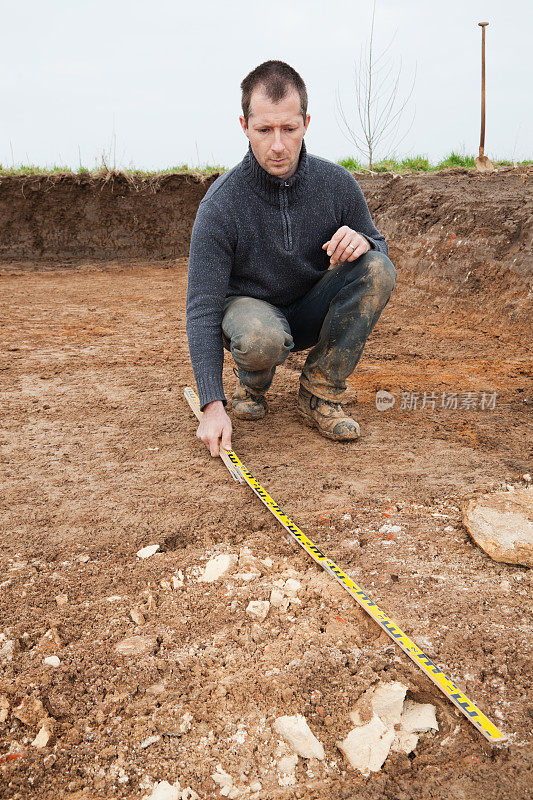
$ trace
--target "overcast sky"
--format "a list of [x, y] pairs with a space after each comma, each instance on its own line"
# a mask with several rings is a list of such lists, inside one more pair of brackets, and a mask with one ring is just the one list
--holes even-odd
[[[343, 107], [354, 123], [353, 69], [361, 46], [369, 38], [372, 0], [161, 0], [23, 0], [2, 3], [2, 44], [0, 50], [0, 164], [32, 164], [94, 167], [103, 157], [119, 166], [156, 169], [184, 163], [233, 165], [241, 159], [248, 145], [239, 125], [241, 79], [257, 64], [272, 58], [286, 60], [300, 72], [309, 90], [311, 122], [305, 138], [309, 151], [333, 160], [357, 153], [340, 129], [334, 94], [339, 91]], [[481, 21], [487, 21], [487, 108], [486, 153], [491, 157], [532, 158], [531, 49], [533, 18], [531, 0], [448, 0], [445, 4], [420, 0], [376, 0], [375, 47], [379, 53], [394, 39], [387, 56], [396, 70], [402, 60], [400, 95], [406, 97], [416, 68], [416, 84], [399, 133], [404, 134], [414, 114], [412, 128], [396, 150], [396, 156], [423, 154], [436, 161], [453, 149], [477, 154], [480, 131], [480, 91]]]

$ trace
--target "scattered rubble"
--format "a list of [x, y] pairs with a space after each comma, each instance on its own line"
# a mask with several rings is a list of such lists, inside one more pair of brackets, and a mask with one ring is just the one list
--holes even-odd
[[349, 732], [345, 739], [336, 743], [352, 767], [358, 770], [365, 776], [380, 770], [390, 751], [409, 753], [414, 750], [418, 742], [419, 734], [433, 730], [438, 730], [434, 705], [428, 704], [421, 704], [405, 699], [407, 687], [398, 682], [381, 683], [365, 692], [359, 699], [350, 716], [356, 727]]

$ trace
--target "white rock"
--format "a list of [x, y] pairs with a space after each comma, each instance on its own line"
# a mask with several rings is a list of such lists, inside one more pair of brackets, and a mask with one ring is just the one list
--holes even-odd
[[396, 734], [390, 749], [395, 752], [402, 752], [408, 755], [417, 747], [419, 736], [414, 733], [409, 733], [399, 730]]
[[[221, 764], [218, 764], [216, 768], [216, 772], [211, 776], [213, 781], [222, 788], [220, 793], [227, 797], [229, 792], [233, 786], [234, 781], [232, 776], [223, 769]], [[223, 790], [227, 790], [225, 794]]]
[[431, 704], [421, 704], [407, 699], [404, 704], [403, 711], [400, 721], [400, 729], [408, 733], [421, 733], [439, 729], [436, 717], [436, 708]]
[[518, 564], [533, 568], [533, 487], [529, 486], [511, 492], [495, 492], [477, 497], [468, 501], [463, 510], [463, 521], [474, 541], [483, 550], [495, 561]]
[[145, 623], [145, 618], [141, 611], [136, 608], [130, 609], [130, 616], [132, 620], [136, 625], [141, 626]]
[[277, 763], [278, 779], [279, 786], [292, 786], [296, 784], [295, 768], [296, 768], [298, 761], [298, 756], [295, 754], [284, 755]]
[[43, 663], [46, 665], [56, 668], [60, 666], [61, 662], [59, 658], [54, 655], [44, 658]]
[[337, 742], [337, 746], [341, 750], [352, 767], [360, 771], [365, 777], [371, 773], [379, 771], [385, 761], [395, 737], [394, 730], [386, 726], [378, 716], [374, 716], [368, 724], [353, 729], [342, 742]]
[[400, 722], [407, 687], [398, 682], [392, 682], [388, 683], [381, 683], [376, 687], [372, 696], [371, 702], [373, 713], [380, 718], [387, 727], [392, 727]]
[[56, 604], [60, 607], [68, 603], [68, 595], [64, 594], [59, 594], [61, 595], [56, 596], [55, 601], [56, 599]]
[[142, 548], [136, 554], [138, 558], [145, 559], [152, 556], [159, 550], [160, 546], [158, 543], [153, 545], [149, 545]]
[[140, 747], [143, 749], [145, 749], [151, 745], [157, 742], [161, 739], [161, 736], [157, 735], [153, 735], [148, 737], [141, 742]]
[[189, 712], [185, 712], [183, 716], [180, 724], [179, 731], [182, 734], [189, 732], [191, 728], [193, 720], [193, 715]]
[[9, 713], [10, 703], [5, 695], [0, 695], [0, 723], [4, 723], [7, 718]]
[[250, 601], [246, 609], [246, 614], [251, 617], [261, 622], [265, 620], [268, 614], [270, 607], [269, 601], [257, 601]]
[[49, 720], [45, 720], [39, 730], [35, 738], [31, 743], [32, 746], [38, 749], [41, 749], [46, 747], [51, 737], [51, 732]]
[[250, 782], [249, 787], [252, 792], [254, 792], [261, 791], [262, 787], [262, 785], [259, 780], [255, 779]]
[[219, 554], [208, 561], [201, 576], [198, 581], [210, 583], [220, 579], [232, 569], [236, 563], [237, 557], [233, 554]]
[[273, 566], [273, 561], [270, 557], [266, 557], [264, 560], [263, 558], [261, 562], [265, 567], [270, 568]]
[[297, 580], [293, 578], [289, 578], [284, 585], [284, 590], [287, 595], [292, 598], [297, 597], [298, 592], [301, 588], [301, 583]]
[[273, 607], [278, 608], [282, 605], [285, 596], [283, 590], [277, 587], [273, 587], [270, 597], [270, 603]]
[[177, 575], [173, 575], [171, 578], [172, 587], [174, 590], [182, 587], [184, 583], [184, 576], [182, 570], [178, 570], [178, 574]]
[[166, 781], [162, 781], [155, 784], [150, 795], [144, 795], [142, 800], [181, 800], [181, 788], [179, 782], [176, 782], [172, 785]]
[[379, 528], [379, 533], [386, 534], [396, 534], [401, 532], [402, 530], [401, 526], [392, 524], [386, 523]]
[[8, 639], [4, 634], [0, 633], [0, 663], [8, 661], [12, 661], [14, 652], [14, 642]]
[[283, 716], [276, 719], [273, 725], [275, 732], [285, 740], [293, 749], [296, 753], [304, 758], [315, 758], [321, 760], [325, 760], [325, 754], [323, 746], [319, 740], [313, 734], [304, 716], [298, 714], [293, 716]]

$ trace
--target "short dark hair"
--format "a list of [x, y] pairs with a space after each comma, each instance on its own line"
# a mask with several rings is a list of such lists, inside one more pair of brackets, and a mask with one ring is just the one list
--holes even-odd
[[300, 111], [305, 120], [307, 113], [308, 98], [305, 83], [297, 71], [285, 62], [277, 60], [269, 60], [259, 65], [246, 76], [241, 83], [242, 96], [241, 103], [244, 117], [247, 123], [250, 113], [250, 105], [252, 92], [259, 86], [263, 87], [269, 99], [275, 102], [281, 101], [288, 93], [292, 89], [296, 90], [300, 97]]

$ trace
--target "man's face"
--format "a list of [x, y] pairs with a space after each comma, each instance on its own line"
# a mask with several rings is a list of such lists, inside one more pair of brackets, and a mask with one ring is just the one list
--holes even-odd
[[300, 109], [300, 97], [296, 90], [290, 92], [280, 102], [276, 103], [269, 99], [262, 87], [258, 87], [251, 95], [250, 112], [247, 124], [243, 116], [239, 118], [242, 127], [250, 142], [252, 150], [258, 162], [265, 171], [274, 176], [285, 179], [291, 177], [297, 169], [302, 142], [310, 120], [309, 114], [304, 121]]

